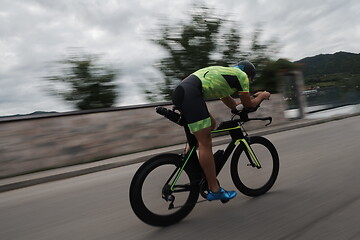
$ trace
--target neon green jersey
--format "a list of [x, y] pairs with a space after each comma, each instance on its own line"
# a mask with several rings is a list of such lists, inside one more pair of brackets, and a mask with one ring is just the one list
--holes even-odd
[[203, 94], [206, 99], [213, 98], [223, 98], [231, 95], [237, 92], [249, 92], [249, 81], [246, 73], [235, 67], [231, 67], [211, 66], [198, 70], [192, 74], [199, 78], [202, 83], [202, 88]]

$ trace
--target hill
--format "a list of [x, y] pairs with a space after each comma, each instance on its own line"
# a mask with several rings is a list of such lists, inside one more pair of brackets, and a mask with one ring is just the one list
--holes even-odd
[[352, 74], [360, 74], [360, 54], [344, 52], [338, 52], [334, 54], [322, 54], [312, 57], [308, 57], [295, 62], [296, 63], [302, 65], [302, 70], [305, 77], [312, 75], [335, 74], [343, 73]]
[[307, 88], [322, 87], [339, 87], [347, 89], [359, 89], [360, 83], [360, 54], [344, 52], [338, 52], [333, 54], [322, 54], [312, 57], [308, 57], [295, 62], [296, 64], [300, 65], [305, 79], [305, 84]]
[[309, 106], [322, 105], [328, 105], [337, 106], [349, 104], [358, 104], [360, 101], [360, 54], [344, 52], [339, 52], [332, 54], [323, 54], [312, 57], [308, 57], [295, 62], [298, 66], [299, 64], [304, 76], [305, 86], [305, 90], [311, 90], [307, 96], [307, 102]]

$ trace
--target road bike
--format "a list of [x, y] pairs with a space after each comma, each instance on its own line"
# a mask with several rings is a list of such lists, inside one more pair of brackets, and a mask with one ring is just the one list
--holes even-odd
[[[208, 191], [206, 179], [199, 163], [196, 149], [197, 144], [195, 136], [191, 133], [181, 114], [174, 105], [172, 110], [162, 107], [157, 107], [156, 112], [177, 124], [184, 127], [188, 145], [190, 150], [182, 154], [165, 153], [153, 157], [141, 165], [135, 174], [131, 182], [129, 196], [132, 209], [138, 218], [148, 224], [155, 226], [168, 226], [179, 222], [190, 213], [198, 202], [199, 195], [206, 199]], [[268, 126], [272, 121], [272, 117], [258, 118], [249, 118], [248, 113], [256, 111], [258, 107], [234, 112], [231, 120], [223, 122], [211, 133], [228, 133], [232, 139], [224, 150], [218, 150], [214, 155], [217, 176], [231, 155], [230, 171], [232, 180], [237, 189], [245, 195], [253, 197], [259, 196], [267, 192], [274, 184], [277, 178], [279, 170], [279, 157], [276, 148], [268, 139], [260, 136], [249, 136], [244, 128], [246, 122], [256, 120], [269, 121]]]

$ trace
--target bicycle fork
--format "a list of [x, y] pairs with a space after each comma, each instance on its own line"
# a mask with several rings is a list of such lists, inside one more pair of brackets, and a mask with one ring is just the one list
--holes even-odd
[[245, 138], [241, 139], [238, 139], [235, 143], [236, 146], [239, 142], [242, 142], [245, 146], [245, 153], [250, 163], [248, 166], [257, 167], [255, 168], [260, 169], [261, 167], [261, 165], [256, 156], [250, 145], [246, 139]]

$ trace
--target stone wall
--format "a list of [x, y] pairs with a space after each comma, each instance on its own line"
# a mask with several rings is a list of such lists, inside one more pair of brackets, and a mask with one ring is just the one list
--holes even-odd
[[[25, 118], [11, 120], [7, 119], [0, 120], [0, 141], [0, 178], [7, 177], [37, 171], [88, 162], [126, 154], [185, 142], [182, 128], [154, 112], [154, 105], [133, 108], [115, 108], [107, 111], [89, 112], [78, 112], [62, 114], [57, 114], [53, 116]], [[271, 101], [264, 101], [261, 108], [251, 116], [270, 116], [274, 117], [273, 124], [283, 124], [286, 120], [283, 113], [284, 109], [281, 95], [272, 95]], [[231, 115], [229, 110], [219, 101], [208, 101], [210, 111], [218, 122], [230, 119]], [[248, 130], [265, 126], [259, 122], [255, 124], [249, 123]]]

